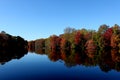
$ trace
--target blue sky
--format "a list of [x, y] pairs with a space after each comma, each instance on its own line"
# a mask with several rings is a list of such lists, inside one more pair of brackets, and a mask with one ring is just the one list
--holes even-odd
[[40, 38], [46, 38], [50, 36], [51, 35], [55, 34], [57, 35], [62, 34], [64, 29], [69, 26], [77, 29], [85, 28], [88, 29], [93, 29], [97, 30], [100, 25], [105, 24], [112, 26], [115, 24], [116, 24], [120, 25], [120, 0], [0, 0], [0, 31], [5, 31], [10, 34], [13, 35], [17, 36], [18, 35], [22, 37], [27, 40], [32, 40]]

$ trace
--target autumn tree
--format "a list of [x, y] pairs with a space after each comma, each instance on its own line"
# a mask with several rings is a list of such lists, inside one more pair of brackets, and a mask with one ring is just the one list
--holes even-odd
[[99, 35], [104, 34], [107, 30], [109, 27], [108, 25], [104, 24], [100, 26], [98, 30]]
[[60, 44], [61, 49], [66, 50], [64, 49], [70, 50], [71, 48], [71, 44], [67, 39], [63, 38], [61, 40], [61, 46]]
[[[64, 29], [64, 33], [59, 35], [60, 36], [53, 35], [43, 40], [45, 41], [38, 42], [40, 41], [38, 40], [35, 41], [36, 48], [38, 48], [38, 46], [44, 47], [46, 50], [44, 51], [55, 50], [60, 50], [58, 49], [66, 50], [68, 51], [73, 49], [80, 50], [85, 50], [83, 49], [92, 50], [96, 50], [94, 49], [100, 50], [114, 48], [120, 49], [120, 29], [119, 25], [116, 24], [112, 27], [107, 26], [109, 25], [104, 24], [99, 27], [98, 31], [94, 30], [81, 29], [76, 30], [76, 29], [69, 27], [68, 27]], [[43, 43], [44, 45], [44, 46], [42, 45]]]
[[35, 52], [40, 53], [40, 52], [44, 52], [45, 46], [45, 39], [39, 39], [35, 40]]
[[75, 35], [75, 40], [74, 38], [75, 43], [75, 47], [76, 49], [80, 49], [80, 50], [84, 49], [85, 42], [84, 35], [79, 31], [77, 31]]
[[113, 29], [113, 34], [117, 35], [120, 34], [120, 26], [116, 24], [112, 27]]
[[60, 35], [61, 40], [61, 44], [60, 45], [61, 49], [67, 49], [71, 50], [69, 49], [74, 48], [74, 35], [76, 30], [74, 28], [68, 27], [65, 29], [64, 30], [64, 34]]
[[115, 49], [120, 49], [120, 28], [116, 23], [113, 27], [113, 34], [111, 38], [111, 47]]
[[32, 52], [36, 51], [35, 50], [35, 41], [29, 41], [28, 44], [28, 50]]
[[110, 47], [111, 43], [110, 45], [112, 35], [113, 33], [113, 29], [112, 28], [108, 28], [104, 34], [103, 35], [103, 39], [104, 43], [103, 44], [105, 48], [106, 48]]
[[60, 49], [60, 46], [61, 38], [55, 35], [51, 35], [53, 36], [50, 36], [50, 47], [52, 50], [56, 50]]
[[108, 30], [109, 26], [105, 24], [101, 25], [99, 26], [101, 27], [99, 27], [97, 32], [95, 34], [95, 40], [99, 49], [103, 49], [104, 47], [104, 39], [103, 41], [104, 37], [103, 34]]

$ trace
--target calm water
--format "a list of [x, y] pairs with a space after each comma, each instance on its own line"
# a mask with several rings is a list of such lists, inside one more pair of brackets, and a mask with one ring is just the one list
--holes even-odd
[[[90, 80], [94, 79], [95, 80], [120, 80], [120, 72], [116, 70], [113, 69], [107, 72], [102, 71], [99, 66], [92, 66], [76, 65], [74, 67], [74, 63], [73, 66], [66, 66], [66, 64], [63, 60], [51, 61], [48, 57], [47, 55], [42, 55], [28, 52], [30, 53], [27, 54], [23, 57], [19, 59], [13, 59], [7, 62], [3, 65], [0, 65], [0, 80], [47, 80], [45, 79], [49, 80], [53, 79], [58, 80], [58, 79], [65, 80], [85, 80], [89, 79]], [[68, 65], [70, 65], [69, 63]]]

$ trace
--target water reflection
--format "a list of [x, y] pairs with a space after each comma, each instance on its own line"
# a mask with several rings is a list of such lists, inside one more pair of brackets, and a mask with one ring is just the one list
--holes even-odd
[[3, 65], [7, 62], [8, 62], [13, 59], [19, 59], [25, 55], [25, 53], [26, 55], [28, 51], [26, 50], [28, 49], [17, 49], [17, 48], [13, 50], [11, 49], [6, 49], [8, 50], [4, 49], [0, 50], [0, 64]]
[[28, 46], [28, 42], [21, 37], [19, 36], [13, 36], [3, 31], [0, 33], [0, 64], [2, 64], [2, 65], [9, 61], [13, 59], [20, 59], [23, 55], [24, 57], [24, 53], [25, 54], [29, 51], [27, 50]]
[[72, 50], [49, 50], [48, 53], [45, 53], [45, 50], [40, 50], [35, 53], [40, 54], [44, 54], [48, 55], [48, 58], [52, 61], [54, 62], [59, 60], [63, 60], [65, 64], [66, 67], [72, 67], [78, 65], [80, 65], [88, 67], [99, 66], [100, 69], [104, 72], [108, 72], [112, 70], [120, 71], [120, 52], [119, 54], [118, 50], [112, 49], [113, 50], [109, 50], [95, 51], [97, 50], [89, 51], [84, 51], [84, 52]]

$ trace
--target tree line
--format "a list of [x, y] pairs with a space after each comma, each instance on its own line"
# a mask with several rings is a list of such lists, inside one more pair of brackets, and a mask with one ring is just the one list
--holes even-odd
[[71, 67], [77, 65], [91, 66], [95, 66], [99, 65], [100, 69], [105, 72], [107, 72], [113, 69], [119, 71], [120, 71], [120, 34], [120, 26], [116, 24], [115, 25], [111, 27], [107, 25], [104, 24], [99, 27], [97, 31], [95, 30], [80, 29], [76, 30], [75, 28], [67, 27], [68, 28], [64, 29], [64, 33], [59, 35], [60, 36], [55, 35], [51, 35], [50, 37], [43, 39], [43, 38], [30, 41], [28, 43], [29, 48], [28, 49], [29, 51], [34, 52], [38, 54], [47, 54], [50, 60], [53, 61], [61, 60], [64, 61], [64, 62], [67, 67]]
[[26, 53], [27, 55], [28, 49], [28, 42], [21, 37], [19, 36], [13, 36], [9, 34], [4, 31], [3, 30], [0, 34], [0, 64], [2, 64], [2, 65], [9, 61], [13, 59], [18, 59], [25, 55]]
[[22, 37], [18, 36], [13, 36], [3, 31], [0, 33], [0, 50], [19, 50], [17, 49], [21, 50], [19, 49], [23, 50], [26, 49], [27, 51], [28, 47], [28, 43], [26, 39], [25, 41]]
[[68, 28], [64, 29], [64, 33], [59, 35], [60, 36], [55, 35], [51, 35], [51, 36], [45, 39], [39, 39], [31, 41], [29, 41], [28, 46], [29, 46], [29, 50], [34, 51], [38, 51], [46, 49], [49, 50], [72, 50], [70, 49], [85, 51], [83, 50], [88, 50], [86, 51], [91, 52], [95, 50], [113, 49], [115, 49], [119, 51], [120, 53], [120, 26], [116, 24], [115, 25], [111, 27], [105, 24], [102, 25], [101, 24], [97, 31], [95, 30], [80, 29], [76, 30], [75, 28], [67, 27]]

